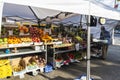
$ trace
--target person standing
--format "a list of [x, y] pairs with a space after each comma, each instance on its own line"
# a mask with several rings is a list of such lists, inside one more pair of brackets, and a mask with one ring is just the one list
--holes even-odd
[[107, 55], [108, 47], [111, 42], [110, 37], [111, 39], [110, 34], [110, 32], [106, 30], [104, 26], [101, 26], [101, 30], [100, 37], [101, 40], [106, 40], [107, 42], [106, 43], [102, 43], [102, 57], [101, 55], [102, 59], [106, 59]]

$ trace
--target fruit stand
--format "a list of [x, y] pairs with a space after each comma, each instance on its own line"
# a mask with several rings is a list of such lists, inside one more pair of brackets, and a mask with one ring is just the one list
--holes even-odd
[[[50, 72], [54, 69], [59, 68], [64, 65], [69, 65], [69, 63], [75, 62], [79, 62], [79, 60], [82, 60], [85, 56], [86, 58], [86, 51], [82, 52], [84, 48], [86, 48], [87, 35], [87, 31], [86, 29], [82, 29], [82, 27], [70, 25], [66, 26], [63, 24], [58, 24], [60, 25], [48, 23], [44, 24], [45, 23], [34, 24], [32, 26], [30, 21], [27, 25], [23, 23], [18, 22], [14, 22], [14, 24], [4, 23], [2, 25], [2, 35], [0, 39], [0, 52], [1, 50], [0, 58], [9, 58], [7, 59], [11, 62], [10, 67], [12, 67], [9, 72], [10, 72], [10, 76], [19, 76], [20, 78], [24, 78], [24, 74], [32, 72], [32, 75], [35, 76], [39, 73], [37, 72]], [[3, 76], [0, 78], [5, 78], [9, 76], [9, 75], [5, 75], [7, 76]], [[79, 52], [79, 46], [81, 50]], [[50, 48], [52, 51], [49, 51]], [[78, 45], [77, 47], [76, 49], [76, 45]], [[53, 59], [48, 59], [51, 58]], [[46, 65], [49, 64], [51, 65]], [[43, 55], [44, 53], [44, 57]]]
[[[85, 1], [83, 0], [66, 1], [65, 2], [60, 0], [58, 1], [49, 1], [49, 0], [37, 2], [38, 1], [31, 1], [33, 0], [29, 1], [25, 0], [26, 1], [20, 1], [16, 2], [12, 0], [11, 1], [7, 0], [3, 1], [0, 1], [1, 6], [0, 7], [0, 15], [2, 18], [2, 12], [4, 12], [3, 9], [3, 4], [9, 5], [9, 3], [20, 4], [22, 5], [22, 9], [18, 9], [18, 6], [17, 5], [13, 6], [15, 9], [11, 8], [8, 8], [11, 6], [7, 6], [6, 10], [10, 16], [13, 15], [15, 16], [17, 14], [9, 14], [12, 12], [12, 13], [17, 13], [17, 10], [19, 13], [19, 11], [23, 13], [24, 12], [30, 13], [30, 16], [23, 16], [25, 17], [29, 17], [31, 16], [31, 12], [29, 12], [26, 8], [25, 10], [26, 6], [23, 10], [23, 6], [26, 5], [27, 7], [34, 6], [33, 9], [34, 7], [38, 8], [37, 7], [41, 9], [44, 8], [42, 9], [46, 8], [44, 9], [51, 9], [48, 11], [52, 12], [51, 10], [54, 9], [52, 10], [64, 11], [73, 12], [78, 14], [91, 15], [102, 17], [106, 17], [106, 18], [119, 20], [120, 19], [119, 12], [102, 4], [100, 2], [100, 5], [98, 5], [99, 3], [94, 0]], [[72, 4], [73, 2], [75, 3], [79, 3], [79, 4], [72, 7], [71, 8], [69, 4]], [[18, 43], [22, 42], [18, 39], [14, 41], [11, 42], [14, 43]], [[39, 17], [36, 16], [38, 15], [33, 15], [35, 16], [38, 18], [36, 18], [38, 21], [39, 24], [40, 22], [41, 17]], [[88, 55], [90, 55], [90, 50], [89, 48], [90, 44], [88, 44]], [[90, 33], [88, 29], [88, 43], [90, 42], [89, 39]], [[7, 44], [3, 43], [1, 44], [0, 45], [2, 45], [3, 48], [6, 47], [6, 45]], [[106, 13], [107, 14], [98, 14], [102, 11]], [[35, 41], [39, 41], [39, 39], [35, 38], [34, 42]], [[91, 73], [86, 73], [88, 74], [87, 76], [89, 80], [90, 75], [89, 77], [88, 75]], [[12, 35], [12, 31], [9, 31], [10, 35]], [[36, 14], [41, 13], [40, 11], [39, 13], [39, 9]], [[17, 52], [17, 50], [15, 47], [14, 51]], [[13, 33], [17, 34], [19, 34], [15, 32], [18, 30], [14, 29], [17, 30]], [[9, 50], [7, 50], [6, 53], [9, 53]], [[88, 24], [87, 26], [89, 27], [89, 23], [86, 24]], [[47, 6], [49, 4], [52, 6]], [[0, 20], [0, 25], [1, 23], [1, 18]], [[30, 37], [34, 37], [36, 36], [32, 36]], [[88, 60], [89, 62], [89, 58], [88, 56]], [[90, 67], [88, 64], [88, 68]], [[96, 9], [100, 8], [99, 9], [99, 10]], [[47, 13], [51, 14], [49, 12]], [[6, 32], [7, 31], [3, 32], [6, 33]], [[47, 42], [46, 39], [45, 42]], [[90, 71], [88, 70], [87, 70], [88, 72]], [[54, 2], [55, 4], [52, 3]], [[57, 4], [59, 5], [54, 5]], [[10, 10], [11, 12], [9, 13]], [[108, 14], [110, 15], [105, 15]], [[114, 14], [115, 16], [112, 15]], [[112, 9], [112, 13], [111, 11]], [[2, 31], [1, 29], [0, 31]], [[2, 40], [1, 42], [3, 42]], [[5, 44], [5, 46], [3, 45]], [[48, 18], [48, 15], [47, 16]], [[61, 18], [60, 19], [61, 21]], [[27, 32], [27, 29], [26, 30]], [[90, 65], [90, 62], [89, 63]], [[13, 12], [12, 11], [13, 10]]]
[[[33, 75], [37, 75], [37, 70], [42, 70], [42, 72], [44, 71], [40, 68], [44, 68], [45, 64], [46, 66], [46, 61], [45, 56], [47, 55], [46, 48], [45, 44], [41, 41], [40, 42], [40, 37], [39, 32], [40, 34], [40, 29], [39, 29], [35, 27], [31, 27], [23, 26], [23, 25], [21, 26], [17, 24], [18, 23], [12, 24], [12, 25], [7, 23], [7, 26], [5, 22], [2, 26], [2, 33], [1, 33], [2, 35], [0, 39], [0, 64], [1, 64], [0, 68], [4, 70], [4, 67], [2, 67], [4, 60], [5, 62], [6, 57], [7, 59], [10, 63], [5, 63], [9, 65], [7, 66], [10, 66], [10, 70], [8, 70], [9, 74], [1, 75], [5, 73], [3, 72], [1, 72], [1, 74], [0, 78], [5, 78], [9, 76], [12, 76], [12, 72], [14, 77], [15, 76], [20, 76], [20, 78], [23, 78], [25, 73], [32, 72]], [[44, 55], [44, 57], [41, 57], [41, 55]], [[43, 64], [41, 66], [41, 63], [45, 63]]]

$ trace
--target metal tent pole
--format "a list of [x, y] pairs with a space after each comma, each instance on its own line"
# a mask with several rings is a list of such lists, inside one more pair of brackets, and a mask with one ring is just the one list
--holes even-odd
[[89, 14], [87, 20], [88, 18], [87, 23], [87, 31], [88, 29], [87, 34], [87, 80], [90, 80], [90, 9], [91, 5], [90, 4], [90, 0], [89, 1], [89, 7], [88, 5], [89, 9]]
[[[87, 80], [90, 80], [90, 26], [88, 25], [90, 25], [88, 22], [87, 31], [88, 29], [87, 34]], [[90, 17], [91, 16], [88, 16], [88, 20]], [[89, 20], [87, 21], [89, 22]]]
[[38, 27], [40, 27], [40, 19], [39, 18], [34, 11], [31, 6], [28, 6], [36, 18], [38, 22]]

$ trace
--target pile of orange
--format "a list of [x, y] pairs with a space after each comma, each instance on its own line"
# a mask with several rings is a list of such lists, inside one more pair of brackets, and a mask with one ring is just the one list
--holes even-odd
[[16, 37], [9, 37], [8, 40], [8, 44], [17, 44], [22, 42], [20, 38]]
[[52, 41], [52, 37], [47, 34], [44, 35], [40, 38], [45, 42], [47, 42]]

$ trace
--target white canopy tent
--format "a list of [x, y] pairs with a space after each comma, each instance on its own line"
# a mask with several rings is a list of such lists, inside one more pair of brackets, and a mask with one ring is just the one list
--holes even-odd
[[[41, 0], [40, 1], [38, 0], [34, 1], [30, 0], [32, 1], [16, 0], [17, 1], [11, 0], [3, 0], [5, 1], [1, 1], [1, 4], [5, 3], [3, 8], [3, 16], [17, 16], [25, 18], [36, 19], [36, 18], [32, 12], [29, 8], [28, 6], [31, 6], [31, 7], [34, 11], [38, 18], [41, 19], [46, 18], [48, 16], [54, 16], [62, 11], [68, 12], [72, 12], [81, 14], [90, 15], [90, 14], [93, 15], [100, 17], [103, 17], [111, 19], [119, 20], [120, 15], [118, 11], [112, 8], [105, 5], [94, 0], [90, 0], [91, 2], [89, 6], [89, 1], [87, 0], [74, 0], [76, 1], [72, 0], [67, 1], [62, 0], [58, 1], [54, 0], [50, 0], [46, 1], [48, 0], [41, 1]], [[65, 19], [64, 15], [62, 19], [55, 19], [52, 21], [60, 21]], [[49, 22], [51, 22], [49, 18], [46, 20]], [[10, 4], [5, 4], [8, 3], [14, 3], [14, 5]], [[67, 17], [73, 16], [74, 15], [71, 15]], [[17, 4], [22, 4], [20, 5], [15, 5]], [[0, 7], [1, 9], [2, 11], [2, 7]], [[1, 24], [1, 20], [0, 18], [0, 22]], [[2, 15], [2, 14], [0, 11], [1, 15]], [[96, 31], [98, 29], [97, 27]], [[26, 4], [27, 6], [25, 6]]]
[[[86, 28], [85, 29], [87, 28], [86, 22], [87, 24], [87, 20], [85, 15], [75, 15], [73, 16], [72, 16], [68, 18], [63, 19], [61, 22], [62, 23], [66, 24], [64, 25], [69, 25], [73, 24], [75, 26], [79, 26], [81, 21], [82, 28]], [[118, 21], [116, 20], [110, 19], [106, 19], [106, 23], [102, 26], [105, 26], [106, 30], [110, 32], [112, 34], [113, 27], [114, 29], [118, 23]], [[98, 22], [97, 22], [96, 26], [92, 26], [91, 29], [91, 34], [93, 34], [93, 38], [100, 38], [100, 34], [101, 30], [100, 27], [101, 29], [101, 24]], [[98, 19], [96, 20], [99, 21], [99, 17], [95, 17]]]
[[[7, 16], [9, 19], [19, 21], [24, 21], [28, 20], [34, 22], [38, 23], [37, 22], [37, 20], [33, 13], [29, 7], [30, 6], [21, 5], [6, 3], [5, 3], [3, 7], [3, 15], [1, 16]], [[62, 15], [62, 13], [57, 17], [59, 18], [53, 19], [46, 18], [47, 17], [55, 16], [55, 15], [60, 13], [60, 11], [53, 10], [49, 9], [34, 7], [31, 7], [39, 19], [44, 19], [45, 17], [46, 19], [46, 22], [51, 22], [56, 21], [58, 23], [65, 23], [66, 25], [69, 24], [80, 25], [80, 21], [81, 15], [79, 14], [73, 14], [69, 15], [66, 17], [64, 13]], [[95, 38], [99, 38], [100, 30], [100, 26], [98, 23], [97, 27], [91, 28], [92, 31], [91, 32]], [[85, 15], [82, 15], [82, 24], [86, 29], [87, 24], [86, 26], [87, 21]], [[107, 25], [109, 29], [107, 30], [111, 30], [114, 26], [115, 28], [115, 24], [116, 24], [114, 20], [114, 24], [112, 23], [111, 25], [110, 21]], [[107, 21], [108, 23], [108, 20]]]
[[[59, 21], [59, 22], [64, 19], [70, 17], [74, 15], [77, 15], [75, 14], [70, 14], [66, 16], [65, 17], [65, 13], [61, 13], [60, 11], [43, 8], [41, 8], [30, 6], [20, 5], [8, 3], [4, 3], [3, 10], [3, 15], [1, 16], [6, 17], [9, 19], [17, 21], [22, 21], [20, 22], [28, 20], [29, 21], [36, 22], [37, 24], [37, 19], [43, 20], [44, 22], [48, 22]], [[53, 19], [50, 19], [50, 17], [53, 17]], [[58, 15], [56, 19], [55, 16], [57, 15]]]
[[[36, 7], [50, 9], [62, 11], [68, 12], [72, 12], [76, 13], [89, 15], [89, 14], [102, 17], [106, 17], [107, 18], [119, 20], [120, 15], [118, 11], [105, 5], [102, 5], [104, 4], [98, 2], [94, 0], [90, 0], [91, 1], [90, 3], [90, 7], [89, 6], [89, 0], [59, 0], [60, 1], [52, 0], [43, 0], [45, 1], [41, 0], [34, 0], [36, 1], [32, 0], [15, 0], [17, 1], [11, 0], [5, 0], [2, 2], [11, 3], [25, 5], [33, 6]], [[89, 7], [90, 9], [89, 11]], [[109, 12], [109, 16], [108, 14]]]
[[[2, 0], [4, 1], [0, 1], [0, 17], [2, 17], [3, 5], [5, 3], [19, 4], [22, 5], [33, 6], [32, 9], [34, 9], [37, 14], [38, 16], [39, 14], [40, 19], [48, 16], [53, 16], [52, 11], [54, 11], [57, 13], [62, 12], [60, 11], [65, 12], [71, 12], [79, 14], [92, 15], [100, 17], [103, 17], [111, 19], [120, 20], [120, 12], [103, 4], [98, 2], [94, 0]], [[88, 25], [88, 47], [86, 48], [88, 48], [87, 52], [88, 56], [87, 60], [88, 58], [87, 74], [88, 78], [86, 79], [89, 80], [90, 78], [90, 59], [89, 61], [90, 57], [90, 28]], [[38, 11], [37, 8], [41, 8], [42, 11], [49, 11], [48, 13], [44, 14], [41, 13], [43, 12], [39, 13], [38, 14], [39, 9]], [[27, 16], [24, 16], [25, 17], [29, 17], [29, 19], [31, 15], [31, 18], [35, 18], [34, 16], [30, 14], [30, 15], [23, 14]], [[1, 18], [0, 20], [0, 26], [1, 24]], [[91, 22], [89, 21], [88, 21], [89, 24]], [[51, 13], [52, 15], [48, 15]], [[9, 9], [8, 12], [9, 14]], [[58, 10], [56, 11], [54, 10]], [[22, 16], [24, 15], [20, 15]], [[89, 19], [90, 20], [90, 16]], [[0, 30], [1, 32], [1, 28]], [[51, 10], [48, 10], [49, 9]]]
[[[31, 1], [27, 0], [15, 0], [17, 1], [11, 0], [4, 0], [0, 2], [1, 6], [0, 8], [1, 12], [0, 12], [1, 14], [0, 15], [2, 15], [2, 13], [1, 13], [3, 8], [3, 3], [10, 3], [15, 4], [19, 4], [21, 5], [16, 5], [4, 4], [6, 6], [4, 10], [5, 10], [6, 11], [5, 14], [4, 13], [4, 11], [3, 12], [4, 15], [7, 15], [8, 15], [8, 16], [12, 14], [12, 15], [17, 16], [16, 14], [20, 13], [19, 16], [23, 17], [32, 18], [34, 19], [35, 17], [33, 13], [29, 10], [28, 6], [32, 6], [32, 8], [36, 14], [40, 19], [44, 18], [48, 16], [53, 16], [57, 14], [62, 11], [63, 12], [73, 12], [79, 14], [92, 15], [96, 16], [103, 17], [111, 19], [119, 20], [120, 19], [120, 15], [118, 11], [105, 5], [94, 0], [90, 0], [90, 6], [89, 4], [89, 0], [62, 0], [58, 1], [54, 0], [43, 0], [45, 1], [39, 0], [29, 0]], [[22, 5], [28, 5], [26, 6], [20, 6]], [[11, 8], [13, 9], [10, 9]]]

